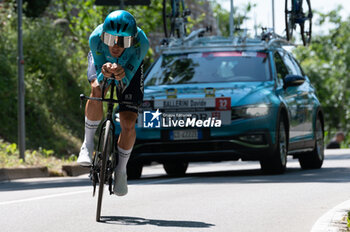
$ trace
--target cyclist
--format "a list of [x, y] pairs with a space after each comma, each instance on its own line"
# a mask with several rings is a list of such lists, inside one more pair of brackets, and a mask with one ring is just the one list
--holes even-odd
[[[134, 18], [129, 12], [122, 10], [117, 10], [109, 14], [106, 18], [103, 24], [99, 25], [92, 33], [89, 39], [89, 45], [91, 50], [88, 56], [88, 77], [91, 87], [91, 97], [102, 97], [101, 83], [105, 77], [115, 78], [117, 82], [122, 82], [123, 84], [119, 85], [117, 93], [119, 100], [133, 102], [141, 103], [143, 98], [143, 60], [149, 48], [149, 42], [144, 32], [137, 26]], [[127, 195], [127, 179], [126, 168], [136, 137], [135, 125], [138, 114], [138, 106], [119, 104], [119, 110], [121, 130], [117, 143], [118, 147], [119, 160], [114, 174], [115, 180], [113, 192], [119, 196]], [[85, 114], [85, 132], [84, 141], [81, 148], [77, 162], [83, 166], [90, 166], [94, 147], [94, 136], [97, 128], [103, 116], [102, 102], [99, 101], [89, 100], [86, 105]]]

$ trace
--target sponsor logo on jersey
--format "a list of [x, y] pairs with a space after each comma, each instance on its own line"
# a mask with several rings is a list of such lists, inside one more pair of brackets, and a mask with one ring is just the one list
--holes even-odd
[[125, 100], [132, 100], [132, 94], [125, 94]]
[[140, 88], [142, 95], [144, 92], [144, 77], [143, 68], [143, 64], [141, 65], [141, 69], [140, 84]]
[[132, 64], [128, 64], [126, 68], [130, 70], [131, 71], [135, 70], [134, 69], [134, 66]]

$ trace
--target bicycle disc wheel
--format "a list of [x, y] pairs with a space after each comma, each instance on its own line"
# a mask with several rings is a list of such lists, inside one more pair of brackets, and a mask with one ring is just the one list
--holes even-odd
[[174, 34], [174, 24], [175, 18], [173, 14], [172, 4], [171, 0], [163, 0], [163, 10], [162, 14], [163, 18], [163, 24], [165, 37], [167, 38], [172, 37], [170, 36]]
[[301, 24], [300, 25], [301, 35], [304, 47], [305, 46], [311, 43], [312, 27], [312, 12], [311, 5], [310, 1], [306, 1], [307, 3], [307, 9], [305, 13], [303, 11], [303, 14], [305, 18], [304, 22]]
[[285, 0], [285, 18], [286, 36], [288, 41], [292, 40], [293, 35], [293, 31], [295, 28], [295, 24], [293, 12], [292, 5], [292, 1], [290, 0]]
[[103, 144], [102, 149], [102, 156], [100, 162], [99, 186], [98, 199], [97, 203], [96, 220], [98, 222], [100, 221], [101, 211], [102, 202], [104, 186], [105, 185], [106, 171], [107, 161], [110, 154], [111, 144], [113, 137], [111, 133], [111, 121], [107, 119], [104, 130], [104, 135], [102, 143]]

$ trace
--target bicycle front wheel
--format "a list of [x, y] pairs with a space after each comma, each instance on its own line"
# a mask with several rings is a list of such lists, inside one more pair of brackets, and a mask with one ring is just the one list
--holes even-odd
[[292, 40], [293, 35], [293, 31], [295, 28], [295, 15], [293, 11], [293, 1], [291, 0], [285, 0], [285, 21], [286, 33], [286, 37], [288, 41]]
[[99, 179], [99, 188], [97, 205], [96, 220], [98, 222], [100, 222], [101, 218], [101, 211], [103, 195], [104, 187], [106, 180], [106, 178], [107, 162], [111, 153], [113, 144], [112, 142], [113, 136], [111, 128], [111, 121], [107, 120], [104, 128], [103, 135], [103, 139], [100, 144], [102, 144], [102, 149], [101, 158], [99, 161], [100, 168]]
[[309, 0], [307, 0], [307, 9], [304, 14], [304, 11], [303, 14], [303, 20], [302, 24], [300, 24], [301, 35], [304, 47], [305, 46], [311, 43], [312, 27], [312, 13], [311, 4]]

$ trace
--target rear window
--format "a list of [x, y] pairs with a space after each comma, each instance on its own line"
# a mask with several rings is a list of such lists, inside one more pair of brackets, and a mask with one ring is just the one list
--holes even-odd
[[148, 73], [145, 85], [160, 85], [183, 84], [198, 83], [239, 82], [264, 81], [270, 80], [269, 64], [267, 53], [261, 52], [224, 51], [226, 52], [213, 52], [193, 53], [170, 55], [165, 55], [161, 56]]

